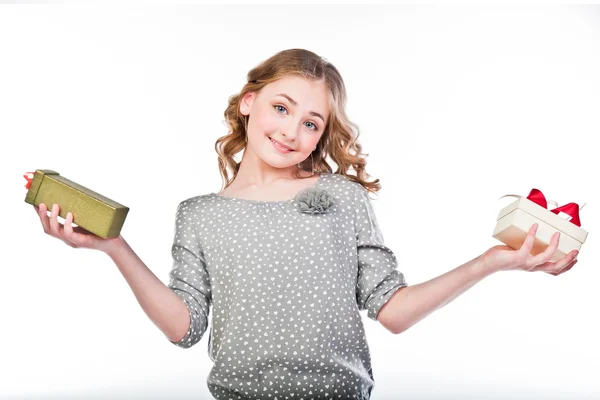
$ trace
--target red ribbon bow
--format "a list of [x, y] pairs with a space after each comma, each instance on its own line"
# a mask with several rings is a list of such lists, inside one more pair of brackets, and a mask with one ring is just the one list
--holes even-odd
[[[579, 208], [578, 204], [574, 203], [569, 203], [561, 206], [548, 211], [550, 211], [558, 215], [560, 212], [567, 214], [571, 217], [570, 221], [574, 224], [579, 227], [581, 226], [579, 215]], [[541, 191], [536, 188], [532, 189], [527, 197], [529, 200], [547, 209], [547, 201], [545, 197]]]
[[27, 182], [25, 186], [26, 189], [29, 189], [31, 185], [33, 178], [34, 172], [27, 172], [23, 175]]

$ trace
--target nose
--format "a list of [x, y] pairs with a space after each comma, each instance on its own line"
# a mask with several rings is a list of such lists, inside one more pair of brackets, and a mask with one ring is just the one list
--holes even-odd
[[280, 130], [283, 136], [285, 136], [288, 140], [292, 141], [296, 139], [297, 133], [297, 127], [299, 122], [295, 119], [294, 118], [290, 118], [280, 126]]

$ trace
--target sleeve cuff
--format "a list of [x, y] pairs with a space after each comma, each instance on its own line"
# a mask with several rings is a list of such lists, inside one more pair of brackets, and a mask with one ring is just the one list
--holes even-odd
[[386, 280], [376, 291], [375, 295], [368, 301], [366, 309], [368, 310], [367, 317], [377, 322], [377, 316], [380, 310], [399, 289], [408, 286], [403, 275], [397, 271], [395, 271], [394, 275]]

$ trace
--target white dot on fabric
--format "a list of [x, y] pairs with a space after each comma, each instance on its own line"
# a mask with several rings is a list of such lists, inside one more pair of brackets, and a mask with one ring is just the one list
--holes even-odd
[[323, 173], [312, 188], [287, 201], [262, 201], [220, 196], [214, 193], [194, 197], [181, 202], [176, 211], [175, 235], [172, 247], [173, 266], [168, 287], [183, 300], [190, 312], [191, 322], [187, 335], [174, 345], [189, 349], [200, 341], [207, 330], [212, 312], [208, 354], [214, 364], [207, 379], [208, 388], [215, 399], [369, 399], [375, 383], [371, 366], [371, 359], [360, 311], [367, 310], [367, 316], [376, 322], [378, 312], [397, 290], [407, 285], [393, 252], [386, 246], [365, 187], [339, 174]]

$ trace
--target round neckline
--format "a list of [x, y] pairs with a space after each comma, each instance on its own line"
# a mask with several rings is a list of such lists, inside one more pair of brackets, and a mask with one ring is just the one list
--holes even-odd
[[247, 199], [236, 197], [220, 195], [215, 192], [210, 193], [211, 196], [225, 199], [232, 200], [245, 203], [260, 204], [280, 204], [289, 203], [293, 202], [298, 194], [303, 191], [309, 189], [314, 188], [320, 185], [322, 180], [327, 173], [321, 173], [316, 181], [311, 185], [300, 190], [295, 194], [293, 198], [285, 200], [259, 200]]

